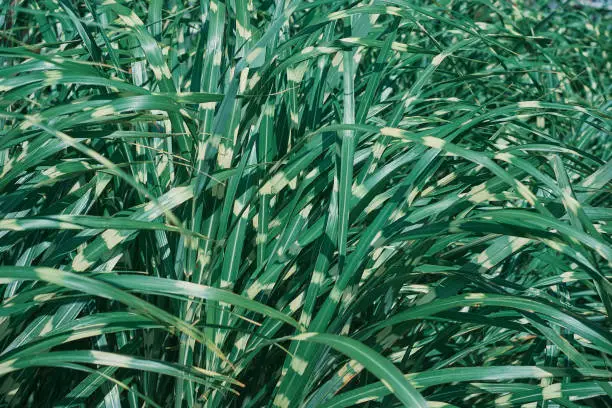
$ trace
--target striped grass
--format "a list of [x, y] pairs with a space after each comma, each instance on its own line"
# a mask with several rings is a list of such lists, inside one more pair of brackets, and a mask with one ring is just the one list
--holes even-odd
[[374, 0], [365, 2], [282, 0], [129, 1], [121, 0], [13, 0], [0, 4], [0, 407], [278, 407], [609, 407], [612, 394], [611, 278], [612, 162], [610, 87], [612, 14], [604, 4], [582, 1], [438, 1]]

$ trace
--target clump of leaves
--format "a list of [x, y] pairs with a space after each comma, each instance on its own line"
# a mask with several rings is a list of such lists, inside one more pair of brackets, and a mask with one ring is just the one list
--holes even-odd
[[226, 1], [13, 0], [0, 6], [0, 280], [0, 402], [5, 406], [343, 407], [539, 406], [610, 407], [612, 337], [610, 333], [611, 295], [610, 196], [612, 172], [610, 126], [610, 13], [589, 3], [524, 0], [411, 2], [404, 0], [342, 1], [236, 0]]

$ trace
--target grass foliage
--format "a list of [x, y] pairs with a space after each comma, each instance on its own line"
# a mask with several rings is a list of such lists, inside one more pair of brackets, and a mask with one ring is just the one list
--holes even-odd
[[20, 407], [329, 407], [606, 407], [612, 394], [610, 315], [612, 304], [610, 81], [611, 12], [572, 1], [517, 0], [473, 1], [185, 0], [6, 0], [0, 10], [0, 405]]

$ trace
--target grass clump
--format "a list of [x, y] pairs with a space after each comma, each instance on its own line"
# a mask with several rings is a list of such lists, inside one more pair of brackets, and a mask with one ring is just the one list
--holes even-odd
[[373, 0], [369, 2], [256, 0], [219, 1], [15, 0], [0, 5], [0, 367], [1, 406], [204, 407], [512, 407], [610, 407], [611, 230], [610, 11], [586, 3], [535, 1], [438, 1]]

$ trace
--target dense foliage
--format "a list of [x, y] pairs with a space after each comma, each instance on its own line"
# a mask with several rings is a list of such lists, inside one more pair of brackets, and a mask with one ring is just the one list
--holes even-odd
[[550, 1], [271, 0], [3, 0], [0, 11], [0, 407], [128, 407], [412, 407], [612, 407], [611, 264], [612, 179], [610, 11], [574, 1]]

